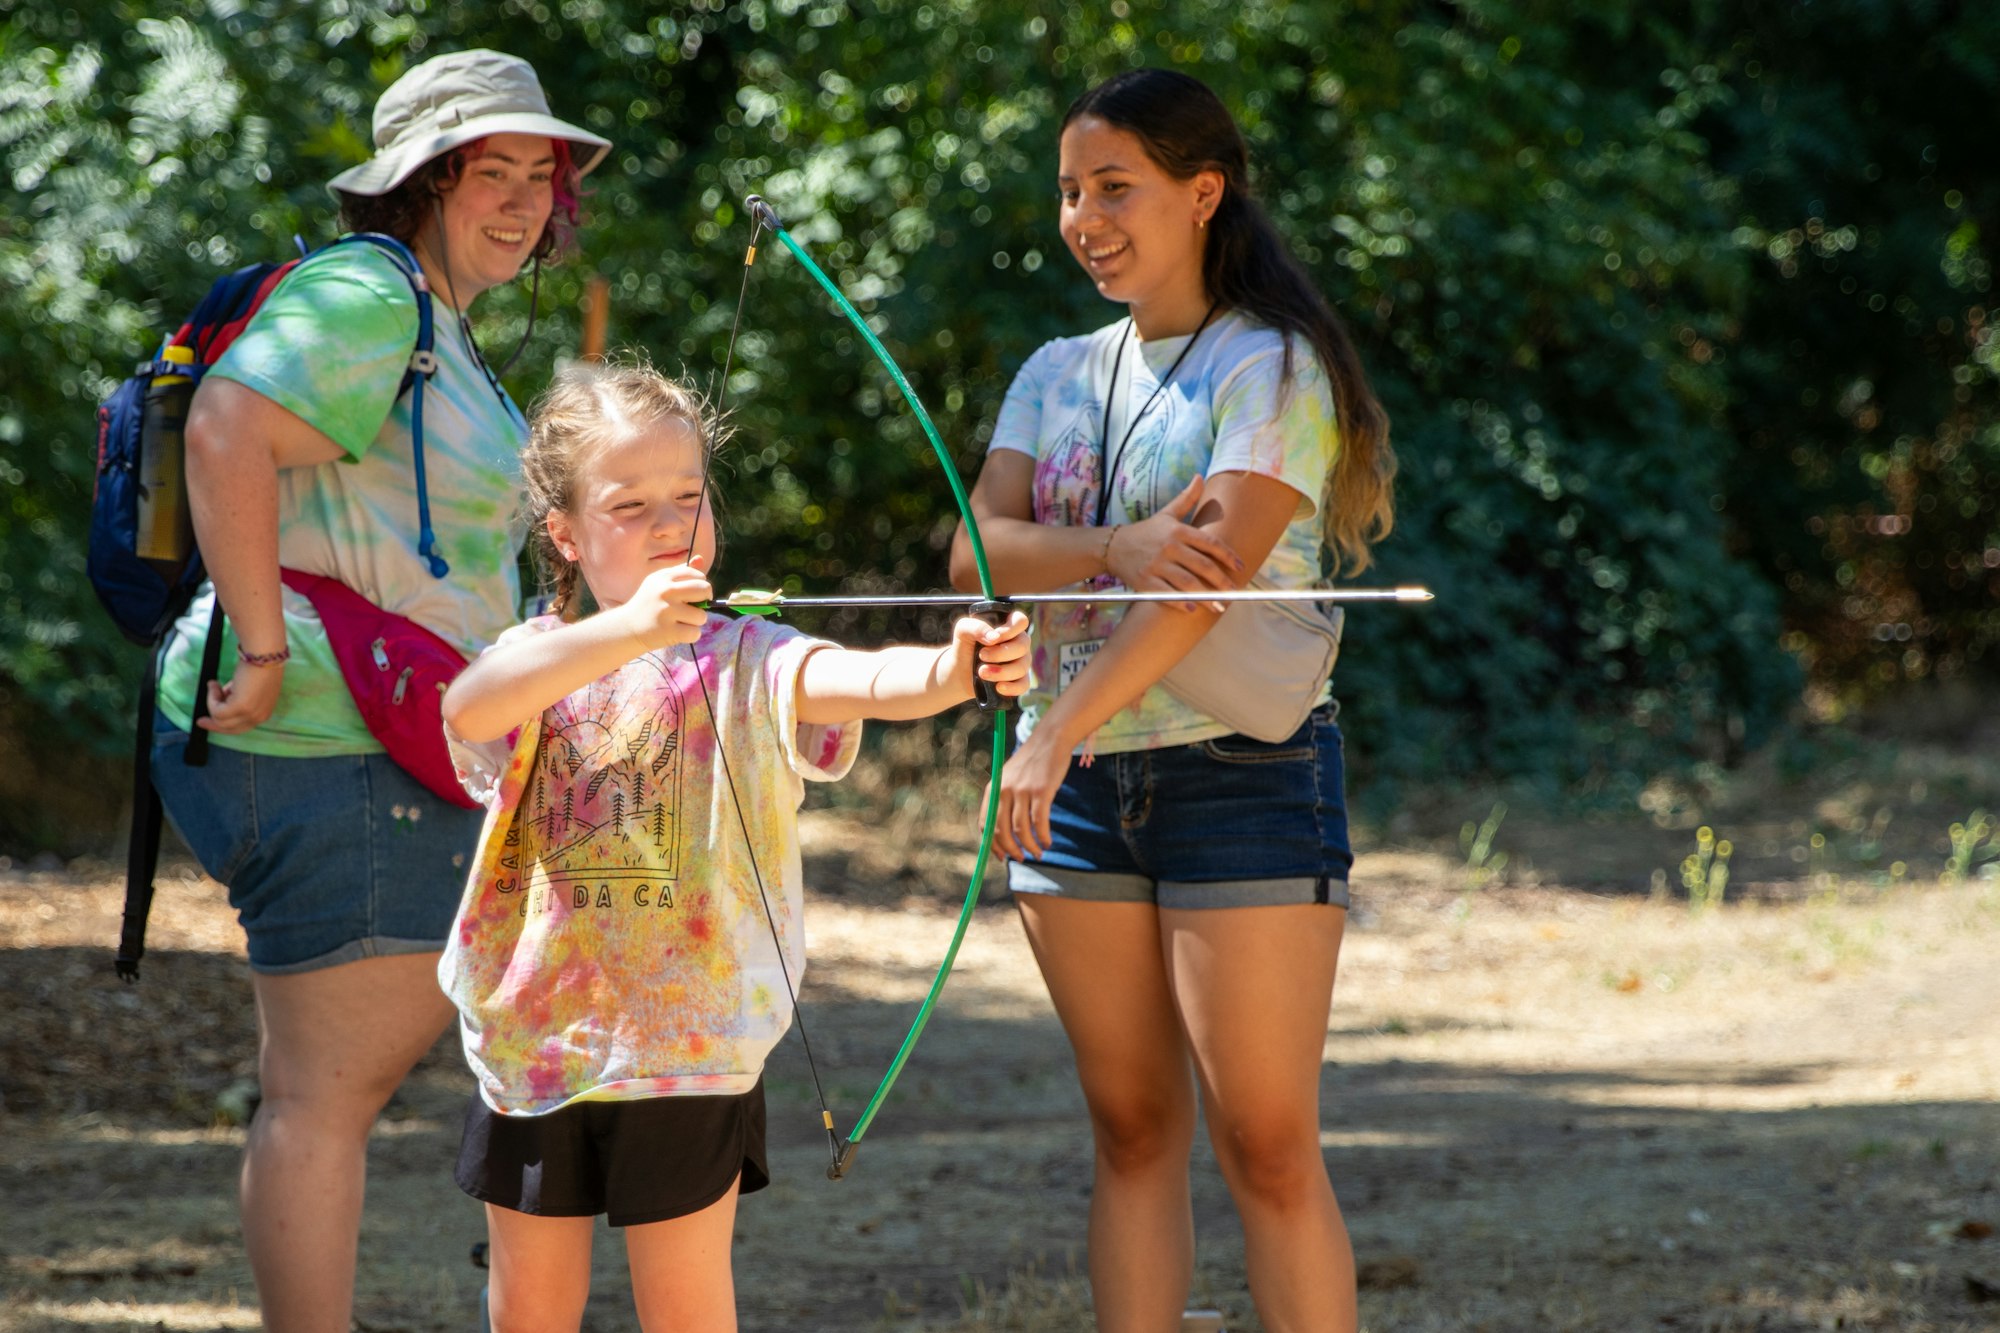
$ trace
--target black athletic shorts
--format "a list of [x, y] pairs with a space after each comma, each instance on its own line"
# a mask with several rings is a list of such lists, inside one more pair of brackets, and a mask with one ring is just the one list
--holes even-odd
[[607, 1215], [612, 1226], [641, 1225], [696, 1213], [718, 1201], [740, 1177], [743, 1195], [768, 1185], [765, 1100], [761, 1080], [750, 1092], [740, 1095], [663, 1097], [638, 1100], [577, 1102], [542, 1116], [501, 1116], [474, 1095], [468, 1108], [455, 1178], [461, 1189], [478, 1200], [529, 1214], [556, 1217]]

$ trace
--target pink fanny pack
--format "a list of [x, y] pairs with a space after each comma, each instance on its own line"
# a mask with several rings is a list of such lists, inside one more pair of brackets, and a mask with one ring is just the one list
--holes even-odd
[[368, 728], [392, 759], [437, 796], [465, 808], [479, 808], [457, 780], [445, 740], [441, 712], [442, 693], [467, 663], [465, 657], [439, 636], [407, 618], [388, 613], [336, 579], [285, 569], [280, 571], [285, 585], [309, 599], [320, 618], [349, 691]]

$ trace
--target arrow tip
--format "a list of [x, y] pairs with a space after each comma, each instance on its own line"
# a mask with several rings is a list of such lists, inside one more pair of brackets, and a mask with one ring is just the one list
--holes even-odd
[[1395, 600], [1406, 602], [1425, 602], [1434, 600], [1434, 595], [1429, 589], [1419, 586], [1400, 586], [1395, 589]]

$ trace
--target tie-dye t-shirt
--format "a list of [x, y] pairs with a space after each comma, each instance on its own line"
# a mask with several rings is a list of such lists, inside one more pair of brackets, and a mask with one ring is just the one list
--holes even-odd
[[[526, 421], [470, 354], [450, 307], [434, 298], [438, 368], [423, 393], [424, 450], [432, 524], [449, 574], [435, 579], [418, 557], [419, 520], [411, 435], [411, 395], [398, 393], [417, 338], [418, 309], [409, 284], [390, 258], [371, 245], [349, 244], [318, 252], [287, 275], [208, 374], [240, 383], [295, 414], [346, 450], [345, 460], [279, 472], [279, 559], [283, 566], [333, 577], [376, 604], [426, 626], [471, 656], [519, 619], [519, 452], [526, 439]], [[290, 654], [278, 707], [267, 721], [247, 733], [212, 737], [216, 745], [264, 755], [315, 756], [380, 752], [341, 677], [323, 628], [307, 598], [286, 588], [282, 599]], [[158, 706], [178, 726], [187, 727], [214, 593], [206, 584], [176, 627], [163, 663]], [[237, 646], [232, 627], [225, 627], [222, 677], [232, 674]]]
[[[1279, 333], [1233, 311], [1211, 321], [1190, 350], [1187, 337], [1138, 341], [1125, 319], [1090, 334], [1048, 342], [1028, 359], [1008, 390], [989, 448], [1025, 453], [1034, 459], [1033, 503], [1036, 522], [1066, 525], [1094, 525], [1106, 464], [1118, 459], [1104, 522], [1115, 525], [1146, 518], [1167, 505], [1195, 477], [1242, 471], [1272, 477], [1299, 492], [1298, 511], [1259, 572], [1259, 584], [1280, 589], [1320, 585], [1322, 539], [1318, 502], [1337, 455], [1338, 439], [1331, 386], [1310, 347], [1295, 342], [1291, 382], [1282, 378], [1284, 343]], [[1064, 683], [1076, 676], [1123, 618], [1124, 605], [1082, 604], [1036, 608], [1031, 690], [1023, 697], [1020, 736], [1027, 736]], [[1154, 686], [1104, 724], [1089, 742], [1096, 752], [1111, 753], [1190, 743], [1228, 734], [1231, 729]], [[1156, 398], [1153, 393], [1184, 350], [1188, 355]], [[1078, 587], [1100, 590], [1120, 585], [1102, 576]], [[1111, 406], [1108, 450], [1103, 441], [1107, 396]]]
[[[741, 1093], [753, 1088], [768, 1053], [793, 1020], [786, 975], [795, 991], [804, 972], [802, 873], [796, 821], [806, 779], [836, 781], [853, 763], [862, 727], [805, 725], [795, 717], [795, 683], [806, 656], [826, 644], [760, 618], [710, 616], [692, 661], [686, 646], [648, 653], [552, 706], [503, 742], [451, 745], [465, 787], [489, 809], [476, 860], [439, 967], [440, 982], [460, 1011], [464, 1049], [485, 1101], [502, 1114], [543, 1114], [573, 1100]], [[504, 634], [500, 644], [556, 628], [557, 619], [542, 616]], [[695, 672], [697, 661], [716, 715], [710, 719]]]

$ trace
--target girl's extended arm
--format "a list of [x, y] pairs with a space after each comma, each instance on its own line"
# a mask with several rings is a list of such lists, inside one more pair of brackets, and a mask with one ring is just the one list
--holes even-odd
[[708, 614], [701, 605], [713, 595], [698, 557], [689, 563], [648, 573], [630, 600], [578, 622], [506, 643], [481, 655], [449, 686], [442, 703], [443, 719], [459, 737], [474, 744], [498, 739], [560, 700], [646, 652], [672, 644], [695, 642]]
[[929, 716], [973, 697], [973, 671], [1008, 695], [1018, 695], [1026, 689], [1028, 645], [1026, 616], [1016, 611], [1006, 625], [996, 627], [967, 616], [955, 624], [951, 641], [940, 648], [904, 646], [868, 651], [828, 648], [813, 652], [799, 671], [796, 706], [800, 722], [827, 725], [861, 719], [906, 720]]

